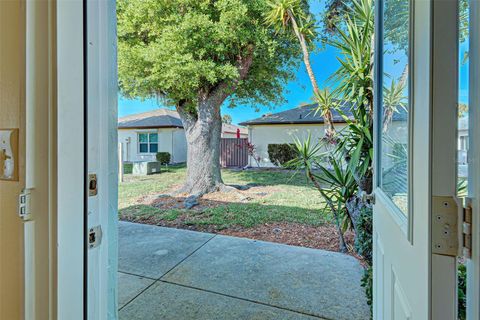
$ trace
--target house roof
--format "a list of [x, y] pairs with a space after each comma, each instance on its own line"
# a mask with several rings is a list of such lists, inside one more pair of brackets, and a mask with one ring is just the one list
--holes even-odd
[[[247, 126], [251, 125], [274, 124], [309, 124], [324, 123], [324, 119], [320, 113], [316, 112], [317, 104], [309, 104], [290, 109], [285, 111], [263, 115], [262, 117], [240, 123], [240, 125]], [[394, 113], [393, 120], [395, 121], [407, 119], [407, 113], [401, 108], [399, 108], [399, 112]], [[332, 110], [333, 118], [333, 123], [344, 123], [345, 121], [341, 115], [337, 110]], [[352, 115], [350, 110], [351, 104], [349, 103], [344, 103], [340, 109], [347, 117], [352, 118]]]
[[183, 126], [181, 119], [176, 111], [163, 108], [160, 108], [155, 110], [147, 112], [136, 114], [130, 115], [125, 117], [119, 118], [118, 123], [118, 128], [122, 129], [141, 128], [170, 128], [174, 127], [178, 128], [182, 128]]
[[[177, 111], [163, 108], [160, 108], [155, 110], [119, 118], [118, 123], [118, 129], [142, 129], [165, 128], [183, 128], [183, 124]], [[222, 124], [222, 133], [236, 133], [238, 128], [242, 134], [248, 134], [248, 129], [230, 124]]]

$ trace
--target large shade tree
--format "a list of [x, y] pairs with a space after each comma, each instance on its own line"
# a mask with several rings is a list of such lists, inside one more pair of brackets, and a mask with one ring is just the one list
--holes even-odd
[[182, 191], [192, 194], [199, 195], [224, 188], [219, 163], [219, 153], [222, 121], [220, 108], [225, 101], [232, 107], [239, 105], [272, 105], [283, 101], [283, 88], [285, 83], [293, 78], [302, 54], [297, 42], [290, 34], [279, 34], [264, 22], [264, 13], [268, 10], [267, 0], [118, 0], [118, 37], [119, 85], [122, 94], [127, 97], [143, 98], [158, 97], [166, 105], [176, 108], [182, 120], [187, 140], [187, 179]]

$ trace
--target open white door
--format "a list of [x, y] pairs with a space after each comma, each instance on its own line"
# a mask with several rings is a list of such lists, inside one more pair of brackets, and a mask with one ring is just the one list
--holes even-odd
[[376, 2], [376, 46], [375, 187], [374, 224], [374, 319], [380, 320], [421, 319], [456, 319], [456, 256], [458, 248], [457, 218], [458, 214], [455, 200], [456, 186], [457, 58], [457, 1], [405, 1], [386, 0]]
[[118, 319], [117, 308], [117, 275], [118, 253], [117, 220], [118, 177], [117, 98], [116, 23], [116, 5], [114, 0], [107, 1], [84, 1], [86, 16], [84, 20], [87, 28], [85, 47], [86, 51], [87, 127], [87, 147], [86, 152], [88, 171], [87, 195], [88, 225], [88, 234], [87, 308], [88, 320]]

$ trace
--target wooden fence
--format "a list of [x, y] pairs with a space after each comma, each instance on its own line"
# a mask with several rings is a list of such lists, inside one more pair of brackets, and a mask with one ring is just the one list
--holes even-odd
[[221, 138], [220, 157], [220, 163], [222, 167], [238, 167], [242, 168], [248, 165], [248, 138]]

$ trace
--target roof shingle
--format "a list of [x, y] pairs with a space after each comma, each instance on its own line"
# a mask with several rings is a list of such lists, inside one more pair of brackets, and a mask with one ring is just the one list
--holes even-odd
[[[301, 106], [284, 111], [265, 115], [261, 117], [240, 123], [243, 126], [269, 124], [317, 124], [324, 123], [324, 119], [319, 112], [316, 112], [317, 104], [310, 104]], [[407, 113], [403, 109], [399, 108], [400, 112], [396, 112], [393, 117], [393, 121], [403, 120], [407, 120]], [[352, 104], [344, 102], [340, 109], [347, 117], [352, 118], [352, 114], [350, 110]], [[332, 110], [333, 118], [333, 123], [344, 123], [345, 121], [341, 115], [337, 110]]]

